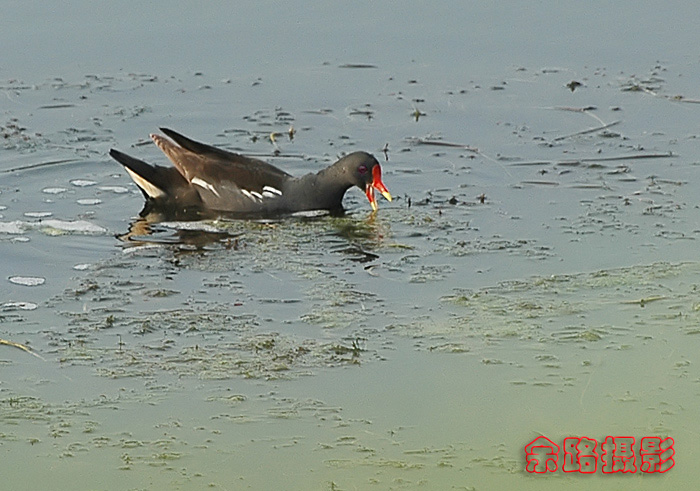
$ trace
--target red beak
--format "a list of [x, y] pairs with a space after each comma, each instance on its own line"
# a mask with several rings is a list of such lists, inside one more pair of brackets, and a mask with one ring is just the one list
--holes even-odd
[[372, 170], [372, 175], [373, 179], [372, 182], [367, 184], [365, 192], [373, 211], [377, 211], [377, 201], [375, 196], [374, 189], [378, 190], [388, 201], [392, 201], [391, 195], [381, 179], [381, 169], [380, 165], [375, 165]]

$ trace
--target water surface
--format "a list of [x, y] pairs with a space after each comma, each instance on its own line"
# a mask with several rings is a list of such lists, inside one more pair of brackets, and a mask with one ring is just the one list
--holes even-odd
[[[16, 2], [2, 22], [0, 193], [0, 338], [29, 348], [31, 353], [9, 344], [0, 346], [0, 447], [12, 487], [76, 489], [76, 475], [84, 489], [365, 489], [588, 488], [592, 483], [630, 490], [687, 485], [693, 475], [698, 374], [692, 365], [697, 348], [697, 198], [698, 68], [690, 3], [671, 6], [543, 5], [343, 5], [324, 2], [309, 10], [290, 5], [161, 4], [145, 9], [118, 2], [100, 8], [80, 3], [55, 11]], [[163, 125], [231, 150], [260, 156], [296, 175], [319, 170], [345, 152], [371, 150], [382, 161], [385, 181], [396, 199], [372, 215], [361, 192], [346, 195], [347, 215], [264, 222], [226, 221], [146, 223], [138, 217], [143, 197], [107, 152], [113, 146], [152, 163], [166, 162], [147, 136]], [[569, 436], [671, 436], [676, 440], [676, 466], [664, 475], [529, 475], [522, 447], [541, 434], [561, 443]]]

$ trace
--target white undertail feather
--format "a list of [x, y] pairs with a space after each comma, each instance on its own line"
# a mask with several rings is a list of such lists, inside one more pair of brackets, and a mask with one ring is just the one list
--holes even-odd
[[152, 199], [164, 197], [166, 194], [164, 191], [131, 170], [127, 167], [125, 167], [126, 170], [136, 184], [140, 188]]

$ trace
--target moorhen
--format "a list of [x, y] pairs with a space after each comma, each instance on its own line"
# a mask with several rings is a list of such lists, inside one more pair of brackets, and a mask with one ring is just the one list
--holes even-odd
[[252, 215], [289, 214], [294, 212], [318, 210], [343, 211], [342, 202], [345, 192], [354, 185], [364, 191], [373, 210], [378, 209], [374, 189], [378, 190], [390, 202], [392, 197], [381, 179], [381, 168], [379, 162], [369, 153], [359, 151], [351, 153], [325, 169], [297, 178], [265, 162], [195, 141], [167, 128], [160, 128], [169, 138], [152, 133], [150, 137], [176, 167], [165, 167], [149, 164], [114, 149], [110, 150], [110, 155], [122, 165], [146, 197], [147, 203], [180, 210], [196, 209], [205, 211]]

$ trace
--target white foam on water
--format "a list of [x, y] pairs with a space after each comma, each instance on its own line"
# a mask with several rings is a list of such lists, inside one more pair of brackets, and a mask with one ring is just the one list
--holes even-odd
[[125, 187], [121, 186], [101, 186], [97, 189], [104, 191], [111, 192], [117, 194], [121, 194], [128, 193], [129, 189]]
[[30, 302], [8, 302], [0, 306], [0, 310], [4, 311], [23, 310], [34, 310], [38, 308], [37, 304]]
[[67, 188], [57, 187], [50, 187], [42, 189], [42, 192], [46, 194], [50, 194], [54, 195], [59, 194], [66, 192], [67, 192]]
[[26, 212], [25, 211], [24, 216], [32, 218], [43, 218], [48, 217], [53, 215], [53, 213], [52, 212], [44, 211], [38, 211], [36, 212]]
[[102, 234], [107, 232], [107, 229], [84, 220], [69, 221], [54, 219], [44, 220], [41, 222], [34, 225], [37, 229], [38, 228], [46, 233], [51, 234], [56, 232], [86, 234]]
[[84, 199], [79, 199], [78, 198], [77, 203], [81, 205], [85, 205], [89, 206], [92, 205], [96, 205], [102, 203], [102, 200], [95, 198], [86, 198]]
[[95, 181], [83, 179], [75, 179], [70, 181], [70, 182], [73, 186], [80, 187], [86, 187], [94, 185], [98, 183]]
[[24, 286], [37, 286], [42, 285], [46, 282], [45, 278], [41, 277], [17, 276], [13, 276], [8, 278], [11, 283]]
[[8, 222], [0, 222], [0, 233], [9, 234], [22, 234], [26, 229], [25, 223], [18, 220]]

